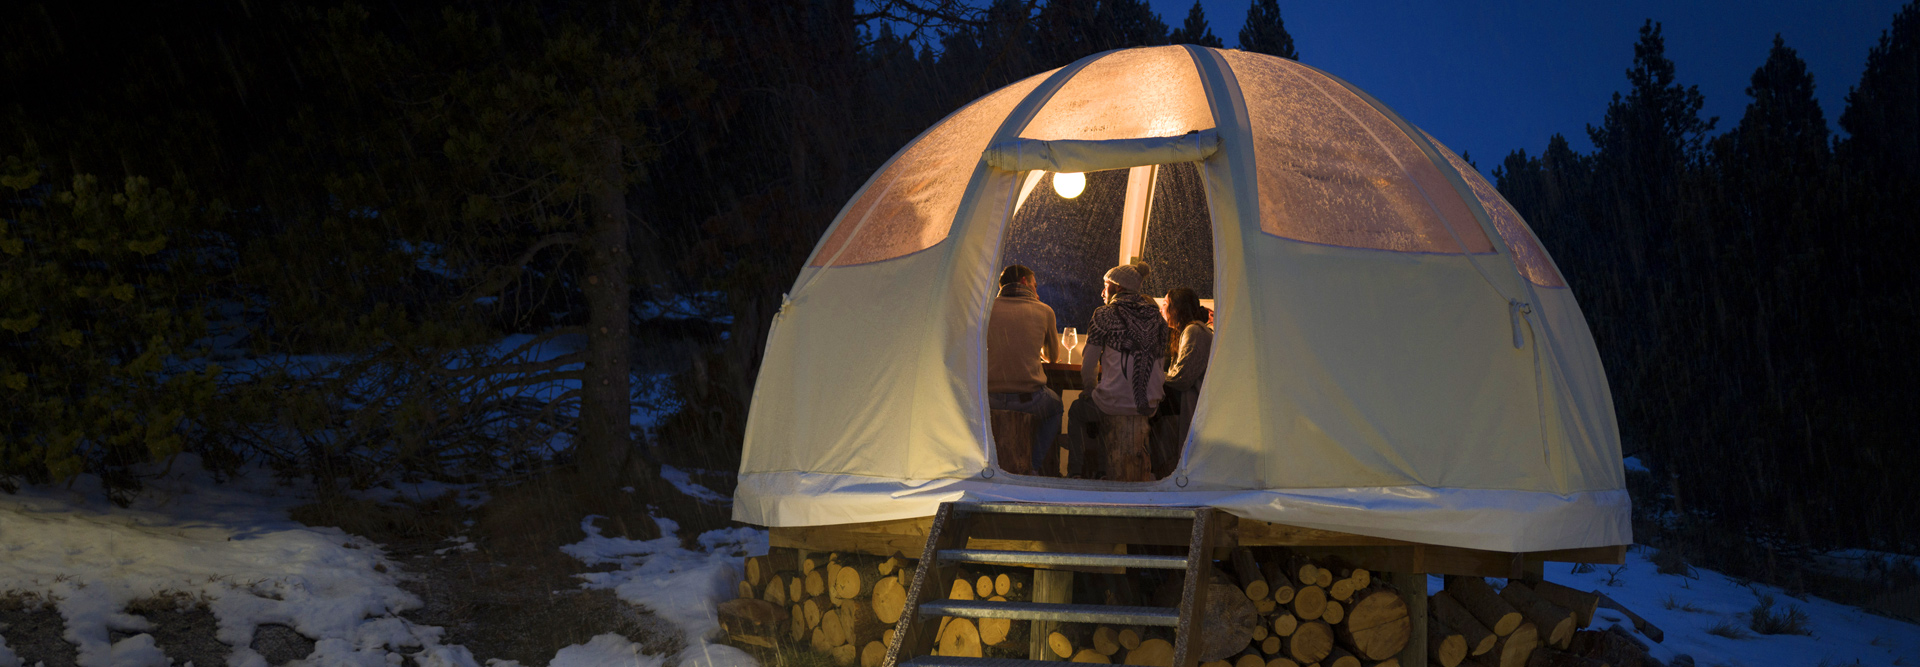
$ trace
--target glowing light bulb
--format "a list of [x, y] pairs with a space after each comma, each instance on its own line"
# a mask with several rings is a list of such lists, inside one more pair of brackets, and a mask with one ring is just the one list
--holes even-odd
[[1083, 192], [1085, 185], [1085, 177], [1083, 173], [1055, 173], [1053, 179], [1053, 187], [1061, 197], [1071, 199], [1076, 197]]

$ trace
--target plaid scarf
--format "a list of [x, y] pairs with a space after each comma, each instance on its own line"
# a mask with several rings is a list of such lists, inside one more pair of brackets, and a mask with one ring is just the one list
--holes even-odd
[[1149, 405], [1148, 388], [1153, 372], [1153, 362], [1166, 356], [1168, 344], [1168, 328], [1155, 301], [1137, 293], [1123, 292], [1093, 312], [1088, 343], [1120, 352], [1127, 358], [1121, 369], [1115, 369], [1130, 379], [1137, 408], [1140, 414], [1152, 414], [1153, 408]]

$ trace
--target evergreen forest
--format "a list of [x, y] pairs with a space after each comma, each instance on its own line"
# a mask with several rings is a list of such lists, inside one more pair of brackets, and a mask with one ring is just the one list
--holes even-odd
[[[388, 479], [530, 479], [569, 463], [593, 489], [654, 484], [661, 465], [734, 470], [767, 327], [811, 249], [842, 206], [891, 154], [955, 108], [1011, 82], [1111, 48], [1179, 43], [1238, 48], [1302, 60], [1276, 0], [1252, 0], [1244, 29], [1217, 30], [1200, 9], [1163, 19], [1142, 0], [443, 0], [417, 2], [222, 0], [197, 3], [9, 2], [0, 8], [0, 412], [0, 488], [57, 483], [92, 472], [119, 498], [140, 489], [141, 471], [185, 451], [229, 475], [261, 462], [282, 476], [347, 489]], [[1753, 72], [1740, 118], [1702, 118], [1703, 96], [1670, 58], [1657, 16], [1640, 30], [1618, 91], [1586, 132], [1591, 153], [1556, 134], [1541, 155], [1514, 151], [1491, 168], [1498, 188], [1529, 222], [1581, 302], [1606, 366], [1626, 452], [1651, 471], [1630, 475], [1638, 540], [1727, 572], [1799, 585], [1793, 562], [1816, 549], [1853, 548], [1920, 554], [1920, 334], [1920, 25], [1920, 2], [1894, 16], [1855, 81], [1820, 81], [1849, 90], [1838, 118], [1826, 119], [1794, 45], [1778, 40]], [[636, 404], [665, 416], [643, 428], [629, 423]]]

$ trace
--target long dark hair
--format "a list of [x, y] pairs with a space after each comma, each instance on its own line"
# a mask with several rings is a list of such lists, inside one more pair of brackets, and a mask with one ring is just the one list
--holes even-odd
[[1169, 291], [1166, 296], [1170, 323], [1174, 329], [1179, 330], [1192, 323], [1205, 323], [1207, 319], [1206, 309], [1201, 306], [1196, 292], [1192, 288], [1180, 287]]

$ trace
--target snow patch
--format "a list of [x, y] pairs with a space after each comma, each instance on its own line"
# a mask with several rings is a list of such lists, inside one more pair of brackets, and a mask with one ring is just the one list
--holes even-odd
[[758, 667], [750, 656], [730, 647], [708, 643], [721, 633], [716, 610], [719, 603], [734, 597], [747, 553], [766, 553], [769, 535], [763, 530], [742, 527], [709, 531], [696, 538], [701, 550], [682, 548], [677, 523], [668, 518], [654, 517], [662, 532], [661, 538], [642, 541], [603, 536], [590, 515], [580, 524], [587, 537], [582, 542], [562, 547], [563, 551], [589, 565], [619, 563], [621, 570], [581, 574], [587, 587], [612, 589], [620, 599], [645, 607], [683, 632], [690, 647], [674, 658], [676, 667]]
[[569, 646], [557, 652], [548, 667], [661, 667], [664, 661], [662, 657], [642, 653], [639, 645], [618, 634], [608, 633], [595, 636], [588, 643]]
[[[1765, 667], [1776, 665], [1920, 664], [1920, 626], [1868, 613], [1861, 609], [1815, 597], [1795, 599], [1779, 588], [1757, 583], [1743, 583], [1716, 572], [1695, 568], [1692, 576], [1658, 574], [1649, 549], [1632, 549], [1623, 566], [1596, 566], [1592, 572], [1575, 574], [1567, 564], [1551, 564], [1545, 579], [1575, 588], [1603, 593], [1663, 630], [1665, 643], [1655, 643], [1636, 632], [1635, 636], [1652, 648], [1651, 655], [1667, 663], [1680, 654], [1692, 655], [1699, 664], [1738, 667]], [[1808, 614], [1810, 635], [1757, 635], [1748, 630], [1749, 613], [1764, 595], [1773, 597], [1776, 614], [1794, 606]], [[1631, 632], [1635, 628], [1621, 613], [1603, 608], [1595, 614], [1595, 630], [1616, 624]], [[1708, 633], [1709, 628], [1726, 623], [1746, 632], [1747, 638], [1734, 639]]]
[[131, 507], [121, 509], [105, 502], [97, 478], [82, 476], [71, 487], [29, 488], [0, 498], [0, 590], [47, 594], [66, 622], [64, 638], [76, 645], [81, 667], [169, 664], [148, 634], [110, 642], [110, 632], [146, 633], [151, 623], [123, 610], [134, 600], [175, 592], [206, 598], [218, 622], [217, 639], [233, 647], [229, 665], [266, 665], [264, 658], [249, 648], [258, 625], [281, 623], [318, 642], [309, 664], [385, 666], [395, 657], [390, 648], [430, 652], [439, 644], [441, 629], [409, 623], [394, 614], [421, 605], [419, 600], [397, 586], [393, 566], [381, 549], [333, 528], [311, 528], [288, 519], [287, 510], [305, 501], [298, 490], [252, 481], [269, 475], [244, 476], [230, 485], [214, 482], [192, 455], [181, 455], [168, 473], [150, 481]]

